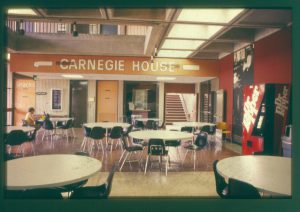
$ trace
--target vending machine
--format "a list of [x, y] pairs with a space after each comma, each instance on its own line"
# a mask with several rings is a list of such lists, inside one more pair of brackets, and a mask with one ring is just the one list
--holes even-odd
[[256, 152], [267, 155], [282, 155], [282, 149], [281, 138], [284, 133], [288, 115], [290, 95], [290, 84], [260, 84], [258, 85], [244, 86], [244, 99], [243, 128], [242, 153], [247, 155]]

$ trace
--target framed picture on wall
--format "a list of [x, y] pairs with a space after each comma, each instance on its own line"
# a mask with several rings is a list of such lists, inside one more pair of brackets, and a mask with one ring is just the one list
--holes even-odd
[[61, 111], [62, 109], [62, 93], [63, 93], [62, 89], [51, 89], [51, 110], [56, 111]]

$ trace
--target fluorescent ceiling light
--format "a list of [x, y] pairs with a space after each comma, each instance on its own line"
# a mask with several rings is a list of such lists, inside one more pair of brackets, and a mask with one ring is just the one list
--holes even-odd
[[162, 81], [167, 80], [174, 80], [177, 78], [175, 77], [156, 77], [156, 80]]
[[186, 58], [194, 51], [183, 51], [177, 50], [179, 51], [175, 50], [160, 50], [158, 53], [158, 57], [167, 57], [182, 58]]
[[8, 14], [19, 15], [32, 15], [36, 16], [37, 15], [32, 9], [26, 8], [21, 9], [17, 9], [13, 8], [15, 9], [8, 9]]
[[81, 75], [65, 74], [60, 76], [63, 76], [61, 77], [68, 78], [74, 78], [78, 79], [79, 78], [83, 78], [83, 76]]
[[184, 49], [195, 50], [205, 41], [195, 40], [188, 40], [170, 39], [166, 39], [163, 44], [161, 48], [164, 49]]
[[205, 25], [185, 24], [174, 24], [167, 37], [172, 38], [181, 38], [200, 39], [208, 39], [212, 36], [222, 28], [222, 26], [210, 25]]
[[182, 9], [182, 10], [177, 19], [177, 21], [197, 22], [218, 23], [228, 23], [239, 14], [244, 10], [242, 9]]

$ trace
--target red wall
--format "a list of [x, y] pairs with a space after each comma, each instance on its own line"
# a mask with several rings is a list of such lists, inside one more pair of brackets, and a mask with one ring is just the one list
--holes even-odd
[[231, 54], [223, 58], [219, 61], [220, 69], [220, 82], [219, 80], [220, 85], [219, 85], [221, 90], [222, 88], [226, 93], [226, 103], [227, 101], [226, 110], [226, 121], [230, 128], [231, 129], [232, 125], [232, 121], [233, 101], [233, 54]]
[[[254, 84], [263, 83], [291, 83], [291, 71], [292, 73], [291, 64], [291, 29], [287, 28], [273, 34], [254, 43]], [[227, 94], [226, 122], [231, 128], [232, 124], [233, 93], [233, 53], [219, 60], [220, 70], [220, 89], [224, 89]]]

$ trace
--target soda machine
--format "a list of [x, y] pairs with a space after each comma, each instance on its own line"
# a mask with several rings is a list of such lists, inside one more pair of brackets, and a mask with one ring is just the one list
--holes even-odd
[[290, 99], [290, 84], [260, 84], [258, 85], [250, 85], [244, 87], [244, 102], [243, 121], [242, 125], [243, 127], [242, 150], [243, 154], [252, 154], [256, 152], [267, 155], [282, 155], [282, 151], [281, 138], [284, 134], [285, 128], [288, 122], [288, 114]]

